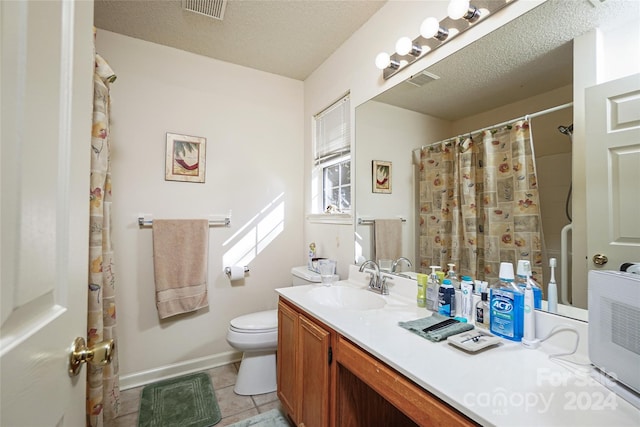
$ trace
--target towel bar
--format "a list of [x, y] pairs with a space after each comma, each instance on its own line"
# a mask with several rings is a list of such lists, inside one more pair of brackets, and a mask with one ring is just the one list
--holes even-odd
[[[231, 221], [229, 217], [226, 217], [222, 219], [209, 219], [209, 226], [212, 227], [222, 226], [226, 227], [230, 227]], [[146, 219], [140, 215], [138, 218], [138, 225], [141, 227], [149, 227], [153, 225], [153, 219]]]
[[[358, 225], [373, 225], [375, 220], [371, 219], [368, 219], [358, 218]], [[406, 219], [404, 218], [399, 218], [403, 223], [406, 222]]]

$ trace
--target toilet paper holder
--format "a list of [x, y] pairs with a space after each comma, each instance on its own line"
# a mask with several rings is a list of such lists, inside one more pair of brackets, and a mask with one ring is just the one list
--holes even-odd
[[[229, 278], [231, 277], [231, 267], [226, 267], [225, 266], [224, 271]], [[250, 270], [248, 266], [244, 266], [244, 273], [248, 273]]]

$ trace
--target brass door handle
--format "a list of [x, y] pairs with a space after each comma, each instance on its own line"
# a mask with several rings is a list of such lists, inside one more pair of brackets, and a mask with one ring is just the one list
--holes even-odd
[[88, 362], [92, 364], [104, 366], [110, 363], [112, 359], [115, 346], [113, 339], [101, 342], [96, 344], [90, 348], [87, 348], [85, 341], [82, 337], [77, 337], [74, 341], [69, 358], [69, 375], [74, 376], [78, 375], [81, 369], [82, 363]]
[[597, 265], [601, 266], [607, 263], [608, 262], [608, 258], [606, 255], [602, 254], [595, 254], [592, 259], [593, 263]]

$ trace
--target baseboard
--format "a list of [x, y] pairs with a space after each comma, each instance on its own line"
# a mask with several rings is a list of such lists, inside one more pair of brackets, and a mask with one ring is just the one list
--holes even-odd
[[119, 385], [120, 390], [125, 390], [146, 385], [157, 381], [175, 377], [195, 372], [206, 370], [240, 361], [242, 357], [242, 352], [233, 351], [229, 351], [205, 357], [163, 366], [154, 369], [126, 375], [120, 376]]

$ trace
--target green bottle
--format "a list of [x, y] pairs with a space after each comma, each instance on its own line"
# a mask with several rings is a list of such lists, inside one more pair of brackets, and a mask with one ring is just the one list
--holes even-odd
[[419, 273], [417, 276], [417, 306], [422, 308], [426, 307], [426, 292], [428, 277], [426, 274]]

